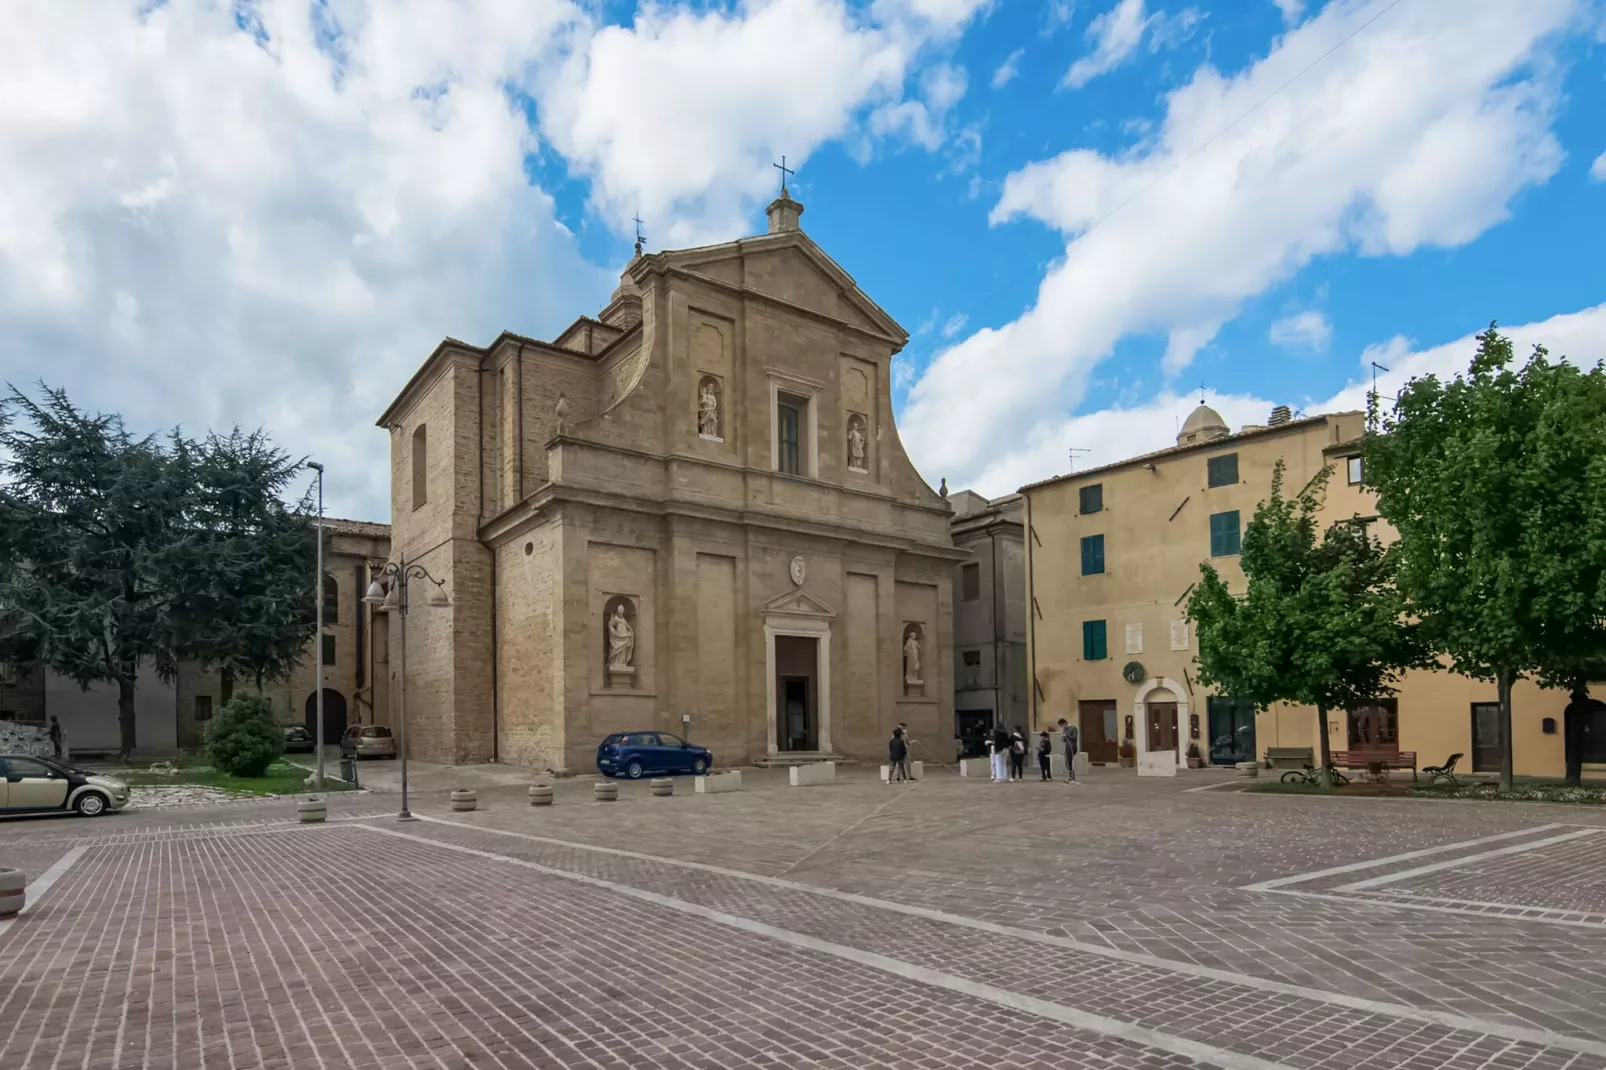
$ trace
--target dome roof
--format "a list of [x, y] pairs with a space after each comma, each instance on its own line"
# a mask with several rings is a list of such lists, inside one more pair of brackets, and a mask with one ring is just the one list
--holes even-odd
[[1202, 402], [1184, 422], [1177, 439], [1179, 445], [1222, 437], [1230, 433], [1230, 429], [1218, 412]]

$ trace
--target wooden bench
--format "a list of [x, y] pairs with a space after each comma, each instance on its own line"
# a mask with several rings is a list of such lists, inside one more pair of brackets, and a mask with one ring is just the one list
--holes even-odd
[[1291, 769], [1296, 770], [1312, 767], [1314, 763], [1314, 752], [1312, 748], [1284, 747], [1268, 747], [1265, 752], [1265, 759], [1272, 769]]
[[1410, 770], [1414, 782], [1417, 777], [1417, 754], [1412, 751], [1401, 751], [1394, 745], [1358, 745], [1348, 751], [1339, 751], [1332, 754], [1333, 764], [1342, 769], [1366, 769], [1375, 763], [1389, 770]]

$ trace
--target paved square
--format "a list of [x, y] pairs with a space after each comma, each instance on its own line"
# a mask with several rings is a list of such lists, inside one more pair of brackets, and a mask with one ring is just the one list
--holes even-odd
[[623, 784], [617, 804], [592, 803], [588, 780], [560, 782], [556, 806], [532, 810], [516, 789], [482, 790], [479, 811], [454, 814], [436, 794], [418, 801], [418, 822], [396, 822], [391, 796], [336, 797], [326, 826], [296, 826], [290, 802], [149, 811], [98, 819], [0, 822], [0, 860], [49, 883], [20, 919], [0, 925], [0, 1067], [420, 1067], [825, 1067], [844, 1068], [1053, 1067], [1606, 1068], [1606, 813], [1548, 806], [1327, 799], [1183, 791], [1201, 778], [1158, 782], [1100, 769], [1087, 785], [978, 783], [940, 774], [918, 785], [881, 785], [870, 770], [849, 770], [838, 785], [791, 790], [780, 775], [753, 773], [739, 795], [650, 797], [644, 784]]

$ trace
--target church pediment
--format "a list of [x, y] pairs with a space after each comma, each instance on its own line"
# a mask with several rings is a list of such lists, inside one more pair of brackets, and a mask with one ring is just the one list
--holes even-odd
[[830, 607], [804, 590], [796, 589], [785, 593], [765, 603], [761, 611], [767, 615], [782, 614], [792, 616], [802, 616], [824, 618], [833, 618], [837, 615]]

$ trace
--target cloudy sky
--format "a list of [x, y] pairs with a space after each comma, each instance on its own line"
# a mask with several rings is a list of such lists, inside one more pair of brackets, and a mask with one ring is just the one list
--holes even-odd
[[914, 337], [893, 368], [902, 437], [925, 477], [996, 494], [1065, 470], [1072, 447], [1086, 466], [1166, 444], [1202, 389], [1233, 424], [1261, 421], [1276, 402], [1311, 412], [1359, 404], [1375, 359], [1385, 388], [1411, 374], [1464, 367], [1471, 333], [1497, 319], [1521, 340], [1590, 363], [1606, 354], [1606, 0], [764, 0], [642, 4], [592, 0], [7, 0], [0, 4], [0, 378], [65, 385], [84, 405], [121, 411], [136, 428], [258, 426], [328, 465], [331, 513], [387, 520], [387, 440], [372, 421], [441, 336], [486, 342], [504, 328], [543, 337], [604, 304], [627, 257], [638, 210], [654, 250], [756, 233], [785, 153], [809, 231]]

